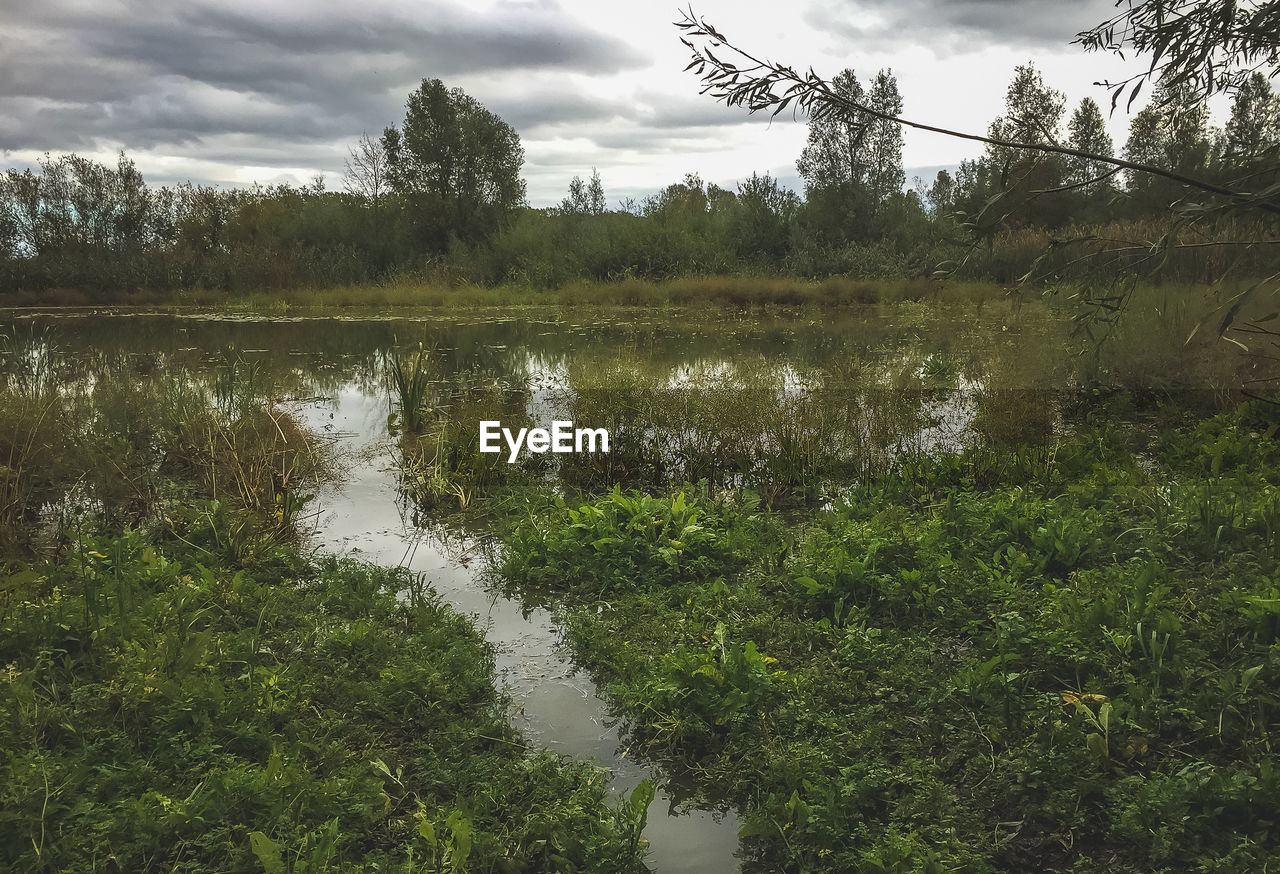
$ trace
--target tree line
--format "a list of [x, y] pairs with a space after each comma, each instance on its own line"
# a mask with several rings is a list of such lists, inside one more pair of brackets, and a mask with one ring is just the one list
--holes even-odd
[[[464, 92], [431, 78], [409, 95], [404, 119], [377, 137], [362, 136], [349, 152], [342, 190], [330, 190], [321, 177], [307, 184], [221, 188], [204, 185], [150, 186], [123, 152], [113, 167], [77, 155], [47, 156], [32, 170], [9, 169], [0, 180], [0, 288], [11, 291], [68, 288], [107, 292], [141, 289], [223, 288], [233, 290], [370, 282], [402, 276], [448, 282], [553, 286], [573, 281], [744, 272], [815, 277], [844, 273], [871, 278], [926, 274], [947, 261], [961, 275], [1005, 281], [1020, 277], [1054, 237], [1071, 232], [1133, 237], [1148, 231], [1144, 223], [1195, 194], [1173, 179], [1120, 171], [1093, 159], [989, 145], [983, 155], [908, 186], [903, 167], [901, 125], [878, 117], [816, 114], [809, 120], [807, 142], [797, 162], [804, 191], [793, 192], [768, 173], [757, 173], [727, 189], [691, 174], [644, 199], [610, 203], [598, 172], [573, 178], [562, 202], [553, 208], [529, 208], [521, 172], [525, 155], [516, 130]], [[1260, 188], [1280, 182], [1280, 98], [1265, 75], [1255, 72], [1234, 91], [1229, 121], [1220, 130], [1211, 126], [1204, 97], [1184, 83], [1165, 82], [1131, 120], [1124, 158], [1206, 179], [1252, 178]], [[1004, 110], [988, 127], [992, 140], [1062, 145], [1082, 154], [1111, 157], [1116, 153], [1097, 102], [1087, 97], [1073, 108], [1030, 62], [1017, 69], [1007, 89]], [[830, 82], [838, 94], [891, 118], [902, 114], [903, 99], [892, 71], [883, 69], [865, 81], [847, 69]], [[1204, 250], [1173, 259], [1164, 268], [1190, 280], [1219, 267], [1225, 253]], [[1275, 234], [1273, 226], [1247, 230]]]

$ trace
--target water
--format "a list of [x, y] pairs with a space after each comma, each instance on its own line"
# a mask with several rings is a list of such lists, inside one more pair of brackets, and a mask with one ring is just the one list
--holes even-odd
[[[630, 792], [641, 780], [657, 776], [651, 766], [628, 757], [615, 721], [611, 720], [593, 682], [572, 666], [559, 642], [559, 630], [546, 610], [535, 609], [526, 615], [518, 603], [486, 589], [479, 577], [484, 560], [474, 552], [477, 544], [465, 536], [445, 543], [437, 532], [416, 528], [401, 511], [394, 461], [384, 445], [379, 452], [372, 424], [386, 419], [386, 399], [351, 389], [337, 392], [334, 405], [311, 405], [301, 408], [314, 427], [334, 427], [347, 442], [366, 451], [348, 473], [343, 484], [324, 495], [315, 537], [327, 548], [387, 566], [402, 567], [424, 575], [453, 607], [474, 618], [496, 650], [499, 677], [513, 700], [512, 719], [534, 746], [543, 746], [577, 759], [592, 759], [612, 771], [611, 792]], [[651, 804], [645, 836], [650, 843], [649, 866], [656, 872], [725, 872], [738, 870], [737, 854], [739, 821], [735, 812], [683, 808], [661, 787]]]
[[[232, 361], [246, 388], [280, 400], [351, 453], [343, 481], [322, 491], [313, 537], [321, 547], [423, 574], [451, 605], [474, 619], [496, 649], [499, 674], [513, 701], [511, 718], [533, 745], [601, 764], [613, 773], [612, 792], [628, 792], [645, 777], [656, 777], [661, 788], [649, 812], [650, 865], [663, 874], [732, 872], [740, 869], [737, 813], [680, 803], [681, 784], [657, 764], [632, 756], [591, 679], [573, 668], [551, 615], [497, 595], [484, 583], [483, 535], [460, 526], [416, 525], [401, 492], [386, 421], [390, 407], [381, 366], [388, 350], [424, 348], [442, 380], [473, 372], [520, 388], [523, 408], [533, 420], [546, 424], [566, 397], [623, 367], [637, 381], [675, 391], [699, 379], [726, 386], [768, 375], [774, 386], [744, 409], [761, 411], [859, 366], [850, 384], [885, 388], [928, 372], [946, 374], [946, 388], [930, 389], [915, 406], [927, 421], [909, 425], [913, 441], [925, 449], [961, 439], [974, 420], [973, 394], [997, 375], [1031, 380], [1037, 358], [1026, 349], [1046, 346], [1044, 322], [1016, 322], [999, 310], [938, 326], [949, 314], [904, 306], [787, 318], [629, 314], [623, 318], [554, 315], [389, 316], [259, 319], [218, 316], [95, 312], [14, 315], [3, 328], [11, 334], [29, 332], [78, 368], [86, 386], [103, 367], [125, 365], [141, 379], [178, 378], [214, 385]], [[886, 408], [859, 419], [868, 434], [903, 416]], [[677, 417], [665, 440], [696, 431]], [[653, 429], [641, 428], [629, 440], [655, 439]], [[757, 426], [750, 412], [741, 416], [746, 432]]]

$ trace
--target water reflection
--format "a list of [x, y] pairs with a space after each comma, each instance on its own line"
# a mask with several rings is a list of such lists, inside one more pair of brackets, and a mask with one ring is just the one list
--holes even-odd
[[[920, 311], [865, 309], [836, 318], [703, 321], [640, 316], [626, 319], [495, 318], [237, 319], [213, 316], [89, 314], [23, 317], [6, 326], [11, 336], [24, 336], [28, 363], [63, 368], [62, 383], [86, 388], [103, 372], [128, 373], [138, 380], [179, 379], [202, 386], [212, 400], [233, 405], [239, 397], [269, 397], [288, 404], [308, 425], [344, 446], [348, 458], [343, 479], [320, 494], [315, 538], [323, 547], [421, 573], [456, 608], [474, 617], [496, 649], [499, 672], [513, 699], [511, 718], [535, 744], [598, 762], [614, 771], [613, 791], [630, 791], [654, 766], [633, 758], [590, 679], [572, 667], [551, 614], [503, 597], [484, 584], [487, 539], [472, 515], [449, 512], [448, 501], [424, 502], [418, 461], [428, 461], [474, 505], [488, 494], [535, 481], [562, 490], [603, 488], [615, 482], [650, 487], [683, 479], [752, 486], [773, 502], [821, 500], [823, 490], [857, 478], [868, 466], [973, 440], [992, 398], [1064, 382], [1052, 359], [1027, 353], [1058, 335], [1061, 325], [1030, 313], [1014, 332], [992, 330], [1008, 313], [953, 320], [943, 308], [929, 317], [949, 324], [944, 331], [923, 324]], [[730, 872], [738, 867], [737, 815], [681, 803], [680, 780], [671, 779], [652, 807], [647, 831], [655, 870], [666, 872]], [[500, 413], [546, 426], [554, 417], [611, 430], [616, 453], [601, 457], [534, 458], [526, 465], [478, 467], [475, 443], [479, 418]], [[394, 352], [422, 347], [431, 365], [431, 424], [424, 435], [393, 435], [388, 425], [393, 406], [385, 370]], [[1051, 405], [1037, 404], [1036, 415], [1052, 419]]]

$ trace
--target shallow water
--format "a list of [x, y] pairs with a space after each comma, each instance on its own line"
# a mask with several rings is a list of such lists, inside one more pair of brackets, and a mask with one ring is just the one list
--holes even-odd
[[679, 784], [655, 765], [633, 758], [590, 678], [573, 668], [550, 615], [496, 594], [485, 585], [481, 535], [427, 521], [421, 528], [406, 507], [388, 436], [389, 398], [381, 365], [388, 350], [426, 348], [441, 379], [474, 372], [521, 388], [525, 412], [537, 423], [550, 423], [568, 391], [622, 365], [652, 384], [677, 392], [699, 380], [703, 386], [732, 385], [763, 371], [773, 376], [779, 403], [852, 363], [873, 365], [862, 378], [873, 382], [930, 373], [938, 386], [917, 404], [927, 414], [910, 438], [923, 449], [961, 440], [974, 421], [973, 393], [985, 382], [1030, 374], [1022, 345], [1043, 345], [1051, 323], [1005, 311], [959, 315], [904, 306], [791, 318], [651, 316], [637, 313], [621, 317], [473, 314], [461, 319], [442, 316], [263, 318], [135, 313], [11, 314], [4, 330], [55, 351], [90, 384], [101, 368], [125, 366], [140, 379], [202, 379], [212, 391], [231, 367], [244, 388], [282, 401], [351, 454], [343, 481], [319, 494], [314, 536], [319, 546], [423, 574], [452, 606], [473, 617], [496, 648], [499, 676], [514, 701], [511, 718], [532, 743], [575, 758], [594, 760], [613, 772], [612, 791], [625, 792], [650, 775], [662, 786], [651, 808], [645, 834], [651, 845], [650, 865], [658, 872], [728, 872], [740, 869], [737, 814], [678, 804]]
[[[442, 544], [438, 534], [417, 528], [403, 517], [398, 503], [398, 482], [390, 455], [377, 452], [351, 468], [343, 484], [323, 496], [316, 537], [325, 547], [388, 566], [400, 566], [423, 575], [453, 607], [474, 618], [496, 650], [499, 677], [513, 700], [511, 718], [532, 744], [580, 759], [593, 759], [613, 772], [612, 792], [630, 792], [643, 778], [655, 776], [652, 767], [628, 757], [619, 733], [592, 681], [572, 667], [559, 643], [559, 631], [546, 610], [534, 610], [526, 616], [518, 603], [486, 589], [479, 577], [484, 559], [472, 552], [475, 544], [464, 537]], [[649, 866], [657, 872], [711, 872], [736, 870], [738, 818], [733, 811], [684, 810], [674, 806], [671, 796], [659, 789], [652, 804], [645, 836], [650, 842]], [[385, 402], [352, 392], [340, 392], [335, 409], [312, 406], [308, 411], [316, 424], [332, 424], [354, 443], [368, 442], [367, 423], [386, 416]]]

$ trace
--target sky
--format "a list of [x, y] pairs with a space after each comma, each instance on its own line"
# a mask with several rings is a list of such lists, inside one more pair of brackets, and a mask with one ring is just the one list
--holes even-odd
[[[598, 0], [360, 0], [6, 0], [5, 28], [0, 35], [0, 149], [5, 167], [27, 167], [44, 153], [74, 152], [108, 161], [123, 148], [152, 184], [189, 181], [222, 185], [303, 183], [322, 173], [330, 189], [340, 187], [346, 150], [365, 132], [375, 135], [403, 118], [405, 96], [424, 78], [438, 78], [469, 93], [513, 126], [523, 140], [529, 203], [548, 206], [561, 200], [571, 178], [598, 169], [610, 201], [643, 196], [692, 172], [726, 187], [754, 172], [768, 172], [798, 189], [795, 163], [807, 135], [803, 119], [754, 117], [701, 95], [674, 22], [681, 8], [671, 2], [602, 2]], [[1097, 81], [1137, 70], [1116, 58], [1087, 54], [1069, 43], [1075, 34], [1113, 13], [1113, 0], [696, 0], [693, 8], [736, 43], [773, 59], [830, 75], [850, 66], [865, 78], [887, 66], [898, 78], [908, 118], [979, 133], [999, 114], [1014, 67], [1031, 59], [1073, 105], [1086, 95], [1110, 103]], [[980, 154], [981, 145], [907, 129], [904, 156], [908, 179]], [[1124, 141], [1129, 117], [1121, 110], [1108, 120], [1118, 146]]]

